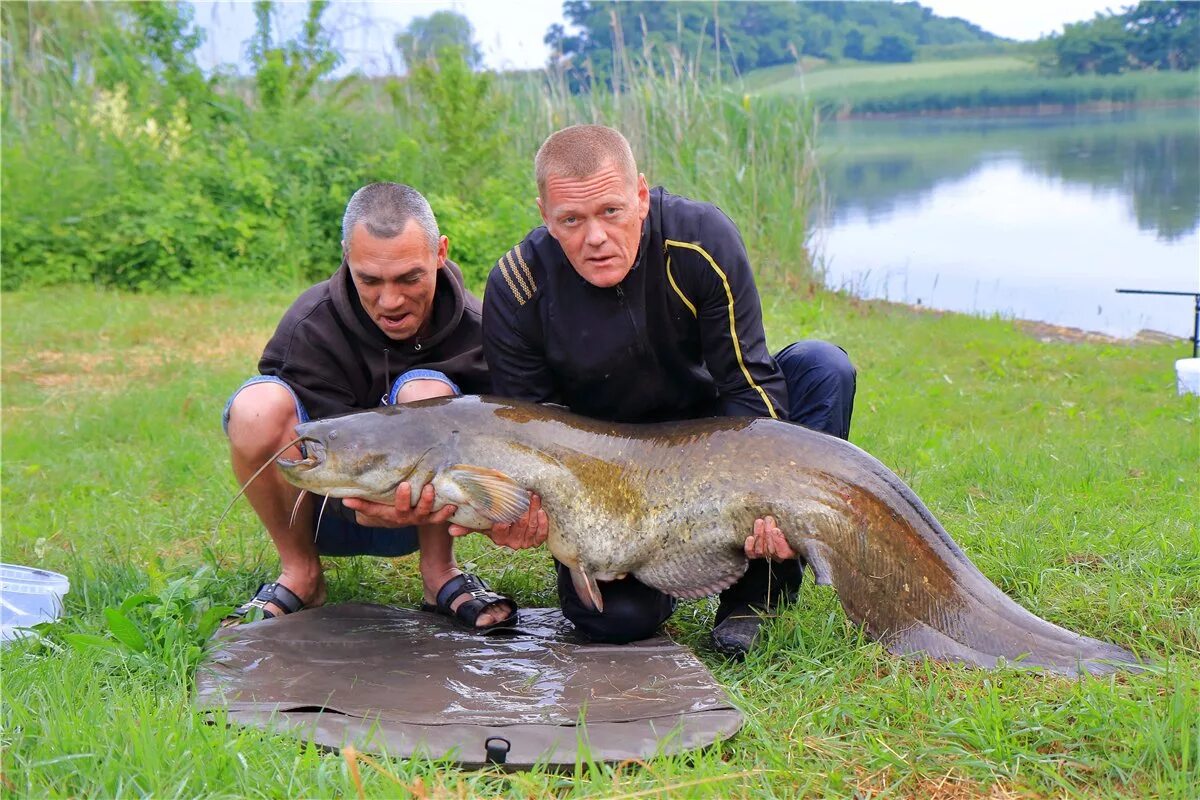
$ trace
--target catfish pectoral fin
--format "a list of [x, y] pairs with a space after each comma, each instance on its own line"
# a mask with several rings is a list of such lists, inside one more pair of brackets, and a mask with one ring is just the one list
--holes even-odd
[[435, 489], [446, 499], [456, 504], [467, 504], [479, 514], [494, 523], [511, 523], [521, 518], [529, 509], [529, 492], [509, 476], [496, 470], [467, 464], [457, 464], [441, 471], [435, 479]]
[[587, 608], [603, 613], [603, 599], [598, 584], [582, 567], [570, 567], [570, 574], [576, 593]]

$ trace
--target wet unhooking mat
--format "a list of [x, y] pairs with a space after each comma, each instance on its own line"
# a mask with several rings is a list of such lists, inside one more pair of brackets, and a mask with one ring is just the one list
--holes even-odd
[[244, 625], [220, 632], [209, 659], [198, 671], [196, 703], [201, 710], [226, 709], [230, 722], [288, 732], [331, 748], [352, 744], [360, 750], [397, 756], [448, 757], [468, 767], [500, 762], [510, 769], [538, 764], [574, 765], [579, 757], [608, 762], [647, 757], [703, 746], [734, 734], [743, 719], [706, 667], [688, 649], [659, 637], [628, 645], [606, 645], [583, 642], [557, 609], [521, 609], [518, 627], [508, 632], [474, 634], [435, 614], [377, 605], [341, 604]]

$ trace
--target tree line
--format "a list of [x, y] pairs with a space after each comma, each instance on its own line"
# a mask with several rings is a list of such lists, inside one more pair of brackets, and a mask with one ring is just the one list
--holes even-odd
[[1000, 41], [998, 37], [963, 19], [939, 17], [916, 2], [736, 2], [732, 0], [667, 2], [651, 0], [565, 0], [562, 10], [572, 29], [556, 23], [543, 38], [552, 51], [551, 66], [560, 68], [580, 79], [609, 82], [614, 74], [613, 53], [621, 50], [666, 61], [694, 60], [701, 71], [722, 77], [800, 60], [803, 56], [885, 62], [911, 62], [921, 46], [985, 44]]
[[1144, 1], [1120, 11], [1098, 14], [1090, 21], [1067, 25], [1062, 33], [1050, 36], [1042, 42], [1041, 64], [1046, 70], [1062, 74], [1115, 74], [1140, 70], [1191, 70], [1200, 65], [1200, 2]]

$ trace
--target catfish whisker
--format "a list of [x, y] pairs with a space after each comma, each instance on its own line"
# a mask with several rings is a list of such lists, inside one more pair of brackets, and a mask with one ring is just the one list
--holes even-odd
[[319, 533], [319, 528], [327, 505], [330, 498], [327, 494], [323, 500], [314, 529], [314, 544], [316, 544]]
[[307, 490], [301, 490], [298, 495], [290, 515], [289, 524], [289, 528], [294, 527], [298, 512], [304, 499], [309, 493]]
[[218, 519], [214, 528], [214, 532], [219, 529], [222, 522], [231, 509], [235, 502], [243, 495], [250, 484], [277, 459], [290, 448], [302, 442], [304, 438], [303, 436], [298, 436], [283, 446], [274, 454], [265, 461], [255, 472], [240, 488], [236, 495], [232, 498]]

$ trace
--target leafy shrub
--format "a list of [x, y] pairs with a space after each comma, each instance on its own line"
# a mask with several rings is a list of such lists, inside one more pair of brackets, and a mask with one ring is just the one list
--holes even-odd
[[[318, 20], [324, 3], [313, 3], [298, 40], [278, 42], [267, 27], [271, 15], [259, 5], [254, 80], [219, 76], [200, 81], [187, 60], [197, 44], [186, 15], [170, 4], [154, 3], [127, 13], [82, 19], [74, 35], [44, 38], [56, 42], [55, 60], [31, 56], [3, 79], [29, 81], [21, 96], [38, 100], [3, 108], [3, 214], [0, 218], [0, 287], [10, 289], [78, 282], [136, 290], [178, 289], [195, 292], [290, 285], [324, 278], [337, 266], [343, 207], [355, 188], [384, 179], [410, 184], [428, 196], [470, 286], [479, 290], [496, 259], [538, 223], [531, 170], [534, 151], [548, 133], [571, 122], [604, 121], [626, 132], [650, 181], [718, 204], [742, 226], [748, 245], [794, 274], [807, 266], [808, 213], [813, 197], [810, 115], [804, 106], [758, 103], [697, 79], [696, 67], [676, 52], [669, 63], [645, 64], [629, 53], [617, 53], [630, 79], [627, 92], [581, 96], [539, 75], [495, 77], [470, 71], [461, 50], [443, 50], [433, 62], [418, 64], [407, 81], [318, 81], [337, 60]], [[103, 40], [126, 50], [105, 62], [123, 65], [99, 74], [47, 73], [38, 65], [84, 63], [98, 55], [88, 24], [118, 26], [120, 32]], [[12, 52], [33, 54], [33, 38]], [[21, 26], [5, 25], [4, 36], [21, 34]]]

